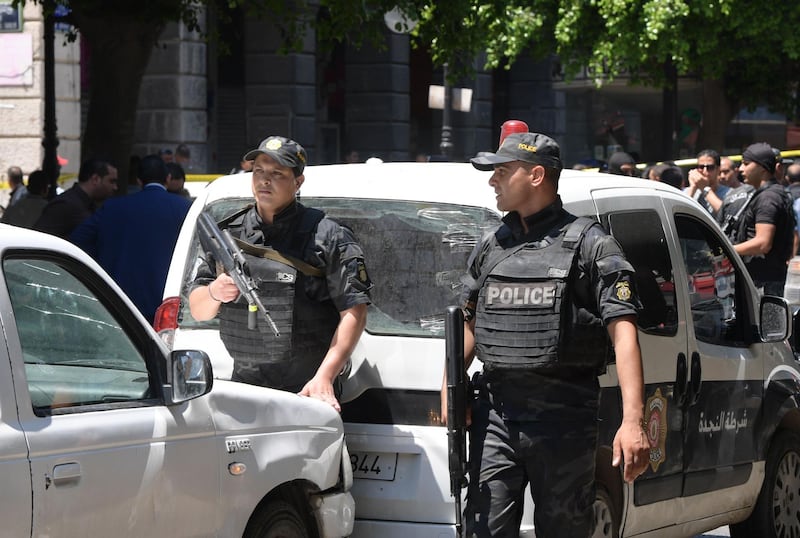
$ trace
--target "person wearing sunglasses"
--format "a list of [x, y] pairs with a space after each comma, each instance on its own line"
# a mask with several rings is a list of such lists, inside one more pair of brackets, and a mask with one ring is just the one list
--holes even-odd
[[705, 149], [697, 154], [697, 166], [688, 173], [689, 186], [683, 190], [687, 195], [693, 198], [716, 219], [722, 206], [723, 200], [729, 189], [720, 183], [719, 174], [721, 159], [719, 154], [713, 149]]

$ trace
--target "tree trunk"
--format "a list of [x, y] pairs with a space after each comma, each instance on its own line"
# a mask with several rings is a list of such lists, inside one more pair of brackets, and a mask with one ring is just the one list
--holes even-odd
[[698, 149], [714, 149], [722, 153], [725, 149], [725, 135], [729, 124], [733, 117], [735, 108], [733, 103], [729, 101], [723, 82], [716, 79], [704, 79], [702, 83], [703, 87], [703, 101], [702, 105], [703, 115], [698, 141]]
[[109, 159], [119, 170], [118, 194], [123, 194], [127, 191], [129, 160], [134, 138], [138, 97], [142, 79], [152, 51], [163, 28], [163, 24], [140, 20], [130, 17], [114, 16], [104, 11], [102, 18], [97, 18], [82, 16], [76, 11], [77, 24], [90, 49], [90, 93], [89, 106], [82, 146], [82, 160], [91, 156], [98, 156]]

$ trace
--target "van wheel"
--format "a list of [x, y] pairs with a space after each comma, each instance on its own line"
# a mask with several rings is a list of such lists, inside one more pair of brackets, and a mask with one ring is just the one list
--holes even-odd
[[764, 482], [755, 507], [749, 518], [741, 523], [730, 526], [731, 537], [746, 537], [759, 536], [765, 538], [787, 538], [800, 536], [800, 435], [790, 431], [782, 431], [775, 436], [768, 452]]
[[244, 538], [311, 538], [303, 518], [292, 504], [282, 500], [272, 500], [251, 517], [244, 534]]
[[594, 507], [595, 527], [591, 538], [619, 538], [619, 520], [611, 497], [606, 488], [603, 484], [598, 483], [596, 487], [596, 497]]

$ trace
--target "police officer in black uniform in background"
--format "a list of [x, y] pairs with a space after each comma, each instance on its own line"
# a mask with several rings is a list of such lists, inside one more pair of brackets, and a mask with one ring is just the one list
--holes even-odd
[[244, 160], [254, 161], [252, 183], [255, 205], [225, 219], [219, 226], [228, 228], [233, 236], [247, 242], [243, 247], [252, 276], [259, 286], [259, 293], [282, 334], [276, 338], [266, 323], [259, 323], [258, 330], [247, 329], [247, 306], [233, 280], [225, 273], [216, 271], [214, 259], [205, 260], [199, 269], [189, 297], [191, 314], [198, 321], [220, 316], [220, 336], [234, 360], [233, 380], [296, 392], [328, 402], [339, 412], [340, 374], [365, 326], [371, 283], [367, 274], [362, 250], [349, 230], [326, 218], [322, 211], [305, 207], [297, 201], [297, 194], [304, 180], [303, 170], [307, 159], [305, 150], [294, 140], [271, 135], [244, 156]]
[[739, 220], [737, 232], [733, 242], [736, 252], [744, 258], [746, 267], [755, 284], [764, 294], [782, 296], [787, 276], [787, 263], [793, 253], [795, 218], [792, 197], [775, 178], [776, 160], [773, 149], [769, 144], [761, 142], [752, 144], [746, 148], [742, 155], [740, 170], [746, 183], [756, 189], [754, 194]]
[[577, 218], [564, 210], [556, 189], [562, 166], [558, 143], [545, 135], [534, 133], [509, 134], [497, 151], [470, 160], [477, 169], [494, 172], [488, 184], [495, 189], [498, 209], [509, 212], [498, 229], [485, 235], [472, 252], [462, 294], [465, 316], [465, 357], [469, 364], [475, 351], [484, 367], [477, 384], [479, 397], [473, 404], [470, 437], [470, 482], [464, 519], [468, 537], [518, 537], [525, 486], [530, 482], [535, 509], [534, 517], [537, 537], [587, 537], [593, 533], [595, 451], [598, 437], [598, 374], [603, 371], [613, 343], [624, 417], [613, 442], [613, 465], [623, 464], [625, 481], [633, 481], [648, 465], [649, 447], [643, 424], [643, 374], [635, 320], [639, 306], [633, 283], [633, 271], [615, 240], [590, 219]]

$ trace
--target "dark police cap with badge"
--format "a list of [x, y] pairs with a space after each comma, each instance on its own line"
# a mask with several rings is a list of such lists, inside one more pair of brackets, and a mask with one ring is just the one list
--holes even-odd
[[243, 160], [248, 161], [254, 160], [259, 154], [265, 154], [271, 157], [282, 165], [293, 169], [296, 177], [301, 175], [307, 161], [307, 156], [303, 147], [298, 143], [290, 139], [279, 136], [271, 136], [261, 141], [256, 149], [250, 151], [244, 156]]
[[554, 140], [544, 134], [529, 133], [515, 133], [507, 136], [496, 153], [484, 153], [474, 158], [470, 161], [477, 170], [492, 171], [495, 165], [515, 161], [522, 161], [542, 165], [549, 168], [562, 169], [562, 163], [560, 157], [560, 148]]

